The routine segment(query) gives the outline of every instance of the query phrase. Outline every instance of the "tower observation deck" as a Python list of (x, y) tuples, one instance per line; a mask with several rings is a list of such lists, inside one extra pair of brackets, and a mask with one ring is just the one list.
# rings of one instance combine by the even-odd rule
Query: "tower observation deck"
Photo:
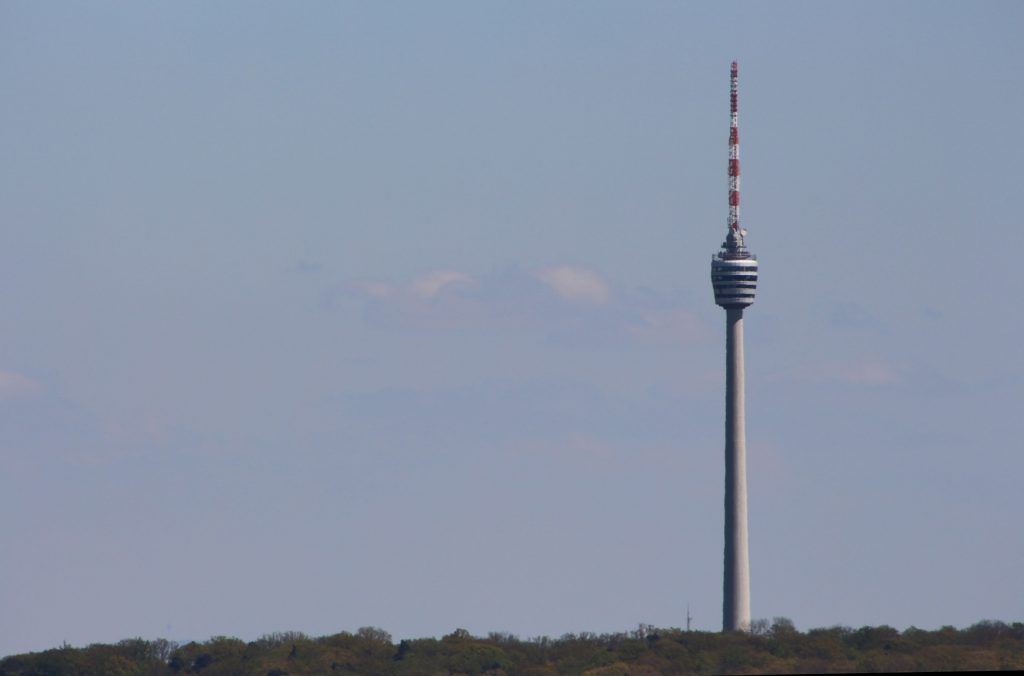
[(743, 337), (743, 310), (754, 302), (758, 276), (758, 260), (747, 250), (744, 239), (747, 232), (739, 225), (739, 186), (740, 178), (738, 124), (738, 66), (734, 61), (731, 66), (730, 91), (730, 109), (731, 113), (728, 172), (729, 188), (729, 212), (727, 236), (719, 251), (711, 259), (711, 277), (715, 302), (726, 310), (726, 401), (725, 436), (725, 529), (723, 604), (723, 631), (747, 631), (750, 625), (750, 606), (745, 435), (745, 383)]

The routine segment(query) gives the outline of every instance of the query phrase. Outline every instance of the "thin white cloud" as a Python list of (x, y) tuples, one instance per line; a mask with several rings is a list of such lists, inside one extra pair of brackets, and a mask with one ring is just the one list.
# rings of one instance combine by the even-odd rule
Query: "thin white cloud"
[(792, 380), (813, 383), (822, 383), (829, 382), (856, 385), (881, 386), (898, 384), (905, 381), (900, 369), (878, 358), (866, 358), (847, 361), (829, 361), (806, 365), (789, 375)]
[(434, 296), (445, 287), (452, 284), (473, 282), (473, 278), (469, 275), (455, 270), (436, 270), (417, 278), (412, 282), (411, 289), (414, 294), (421, 298), (430, 298)]
[(697, 315), (685, 309), (677, 307), (645, 311), (641, 313), (636, 322), (628, 327), (629, 333), (644, 340), (659, 343), (689, 343), (701, 341), (707, 338), (709, 332), (706, 326)]
[(565, 346), (610, 346), (638, 342), (654, 346), (697, 343), (707, 340), (709, 333), (707, 326), (676, 294), (666, 294), (644, 288), (613, 293), (610, 285), (598, 272), (569, 264), (528, 270), (516, 268), (475, 275), (448, 268), (436, 268), (412, 279), (363, 278), (350, 280), (335, 287), (334, 296), (326, 295), (325, 306), (334, 307), (334, 298), (347, 298), (361, 303), (363, 319), (376, 327), (392, 329), (449, 329), (532, 330), (543, 332), (550, 342)]
[(572, 302), (603, 303), (610, 298), (610, 290), (608, 285), (598, 274), (583, 268), (564, 265), (558, 267), (545, 269), (536, 273), (536, 277), (548, 286), (564, 299)]
[(0, 371), (0, 397), (19, 397), (32, 396), (41, 393), (43, 388), (41, 384), (23, 375), (17, 373), (5, 371)]
[(385, 298), (394, 294), (394, 289), (392, 285), (385, 282), (369, 280), (361, 281), (355, 283), (356, 287), (370, 296), (377, 298)]
[(896, 368), (886, 363), (878, 360), (865, 360), (857, 362), (835, 365), (831, 374), (833, 379), (853, 384), (874, 385), (888, 385), (902, 382), (903, 378)]

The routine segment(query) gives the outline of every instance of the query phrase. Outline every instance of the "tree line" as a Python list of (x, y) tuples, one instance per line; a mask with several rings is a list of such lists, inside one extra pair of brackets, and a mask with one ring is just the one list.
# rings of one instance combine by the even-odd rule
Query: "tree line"
[(640, 625), (635, 631), (606, 634), (585, 633), (523, 639), (503, 632), (477, 637), (460, 628), (441, 638), (395, 640), (384, 630), (372, 627), (315, 638), (298, 632), (271, 633), (251, 642), (219, 635), (203, 642), (177, 643), (163, 639), (126, 639), (114, 644), (95, 644), (80, 648), (66, 645), (45, 651), (9, 656), (0, 660), (0, 676), (64, 676), (119, 675), (168, 676), (192, 674), (207, 676), (293, 676), (318, 674), (347, 675), (511, 675), (536, 676), (562, 674), (609, 676), (680, 674), (844, 673), (993, 670), (1024, 670), (1024, 623), (980, 622), (961, 630), (950, 626), (931, 631), (911, 627), (903, 631), (887, 626), (853, 628), (841, 626), (798, 631), (789, 619), (755, 620), (749, 632), (717, 633)]

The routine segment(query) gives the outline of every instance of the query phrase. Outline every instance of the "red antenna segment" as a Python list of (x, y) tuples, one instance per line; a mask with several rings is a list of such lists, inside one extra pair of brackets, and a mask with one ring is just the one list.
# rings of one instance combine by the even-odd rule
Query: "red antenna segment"
[(728, 172), (729, 190), (729, 206), (728, 227), (733, 231), (739, 232), (740, 175), (738, 125), (738, 64), (734, 60), (731, 65), (730, 88), (730, 111), (731, 115), (730, 124)]

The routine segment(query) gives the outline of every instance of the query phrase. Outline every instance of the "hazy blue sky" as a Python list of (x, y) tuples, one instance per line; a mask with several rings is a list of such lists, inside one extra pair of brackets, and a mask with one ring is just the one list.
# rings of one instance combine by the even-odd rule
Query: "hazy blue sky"
[(708, 261), (725, 233), (728, 62), (740, 60), (744, 223), (762, 268), (758, 301), (747, 314), (748, 435), (753, 616), (790, 616), (799, 627), (888, 623), (901, 628), (1024, 619), (1022, 279), (1021, 165), (1024, 146), (1024, 5), (1017, 3), (669, 3), (3, 2), (0, 16), (0, 654), (136, 636), (193, 639), (294, 629), (319, 635), (374, 624), (402, 637), (499, 630), (527, 636), (684, 624), (687, 602), (701, 630), (721, 627), (724, 313), (712, 303)]

